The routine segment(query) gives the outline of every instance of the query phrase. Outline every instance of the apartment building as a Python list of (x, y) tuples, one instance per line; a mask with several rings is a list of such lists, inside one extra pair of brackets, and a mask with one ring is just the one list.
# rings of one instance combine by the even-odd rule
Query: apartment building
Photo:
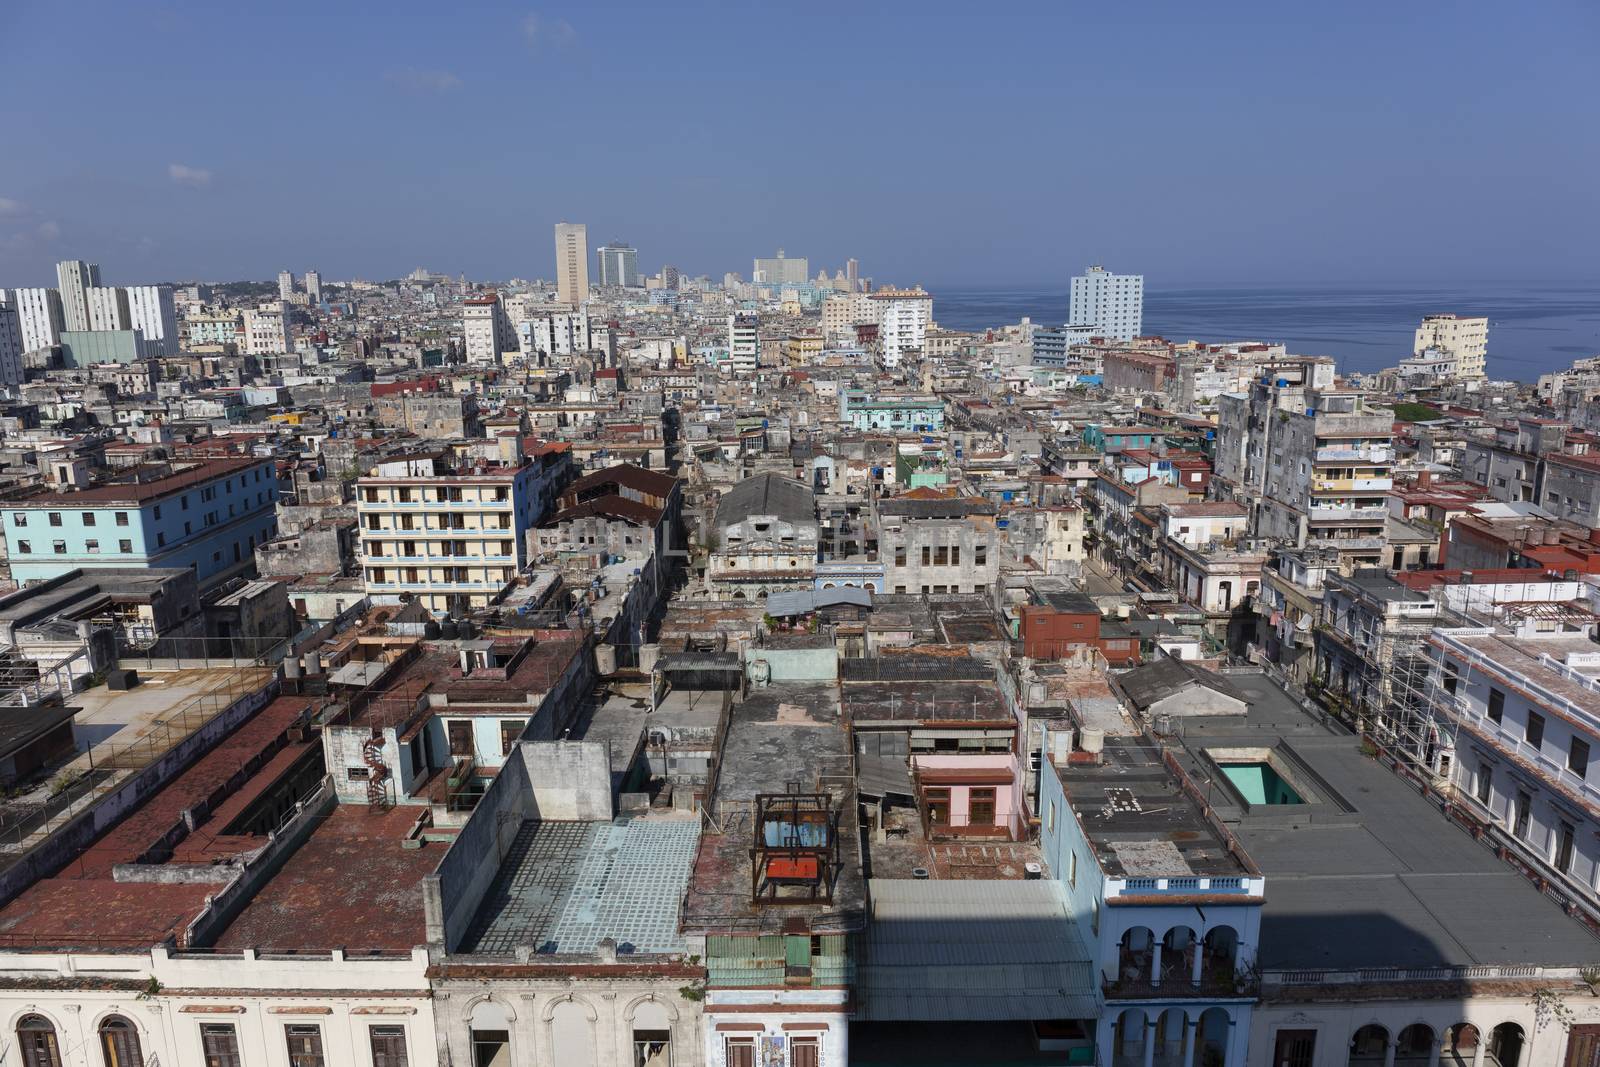
[(1592, 528), (1600, 527), (1600, 455), (1572, 455), (1564, 453), (1548, 453), (1544, 458), (1544, 469), (1538, 493), (1538, 505), (1555, 518), (1569, 521)]
[(879, 326), (878, 336), (884, 365), (891, 368), (899, 366), (903, 358), (910, 354), (921, 354), (925, 345), (925, 333), (932, 320), (933, 298), (919, 286), (909, 290), (891, 288), (874, 291), (870, 297), (878, 309), (873, 319)]
[(1143, 275), (1114, 275), (1100, 266), (1092, 266), (1083, 274), (1071, 280), (1069, 315), (1069, 329), (1088, 329), (1093, 336), (1125, 342), (1141, 335), (1142, 327)]
[(1489, 320), (1485, 317), (1465, 317), (1454, 314), (1432, 314), (1424, 317), (1415, 333), (1413, 355), (1419, 357), (1432, 350), (1439, 350), (1454, 356), (1456, 377), (1468, 380), (1483, 380), (1486, 376), (1485, 366)]
[(11, 289), (5, 293), (5, 300), (18, 314), (24, 352), (29, 352), (59, 344), (65, 326), (61, 298), (57, 289), (41, 287)]
[(129, 328), (142, 331), (146, 356), (159, 357), (178, 355), (179, 336), (173, 290), (166, 286), (145, 285), (125, 288), (129, 314)]
[(498, 365), (503, 355), (518, 350), (518, 339), (498, 293), (490, 293), (482, 296), (469, 298), (463, 301), (463, 328), (467, 363), (477, 365)]
[(812, 589), (818, 552), (819, 530), (815, 495), (803, 482), (766, 472), (744, 480), (722, 495), (716, 506), (713, 528), (713, 545), (706, 574), (711, 593), (733, 599), (764, 599), (770, 591)]
[(289, 323), (288, 305), (279, 302), (268, 302), (253, 309), (244, 311), (242, 317), (244, 353), (252, 355), (264, 355), (291, 351), (292, 334)]
[(90, 321), (89, 329), (95, 331), (124, 331), (133, 329), (127, 291), (121, 288), (94, 286), (85, 290), (85, 299)]
[(727, 330), (728, 368), (736, 375), (753, 375), (759, 364), (760, 341), (759, 334), (759, 317), (753, 314), (734, 313), (727, 317)]
[(442, 451), (393, 458), (377, 463), (355, 484), (365, 589), (375, 603), (399, 603), (406, 595), (436, 614), (458, 613), (496, 603), (511, 587), (527, 561), (526, 534), (543, 516), (543, 504), (569, 469), (564, 452), (556, 464), (534, 459), (517, 464), (454, 469)]
[(0, 386), (16, 385), (23, 381), (23, 370), (22, 355), (25, 350), (22, 329), (17, 309), (5, 303), (0, 303)]
[(122, 481), (56, 490), (34, 490), (4, 502), (4, 530), (13, 578), (20, 582), (51, 579), (81, 568), (189, 567), (204, 590), (253, 567), (255, 547), (276, 537), (277, 478), (274, 463), (254, 457), (135, 467)]
[(567, 356), (586, 353), (599, 346), (591, 335), (591, 319), (585, 312), (554, 312), (536, 316), (517, 324), (516, 329), (525, 354), (537, 353), (546, 357), (556, 355)]
[(91, 329), (87, 292), (90, 288), (101, 286), (100, 266), (82, 261), (62, 261), (57, 264), (58, 288), (63, 310), (64, 329), (71, 331), (86, 331)]
[(886, 592), (920, 594), (986, 593), (994, 586), (999, 566), (999, 550), (995, 526), (995, 505), (983, 498), (966, 498), (929, 489), (920, 489), (879, 503), (879, 553), (885, 568), (884, 586)]
[(562, 222), (555, 225), (554, 231), (558, 288), (558, 301), (577, 311), (589, 298), (587, 235), (586, 225)]

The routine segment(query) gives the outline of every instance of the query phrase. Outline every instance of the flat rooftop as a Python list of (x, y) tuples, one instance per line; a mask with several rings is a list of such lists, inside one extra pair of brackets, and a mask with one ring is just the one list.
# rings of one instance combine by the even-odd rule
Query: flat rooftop
[[(837, 688), (829, 683), (798, 683), (753, 690), (732, 712), (722, 750), (712, 807), (716, 823), (701, 836), (684, 908), (683, 927), (692, 931), (780, 932), (787, 918), (807, 918), (816, 932), (844, 932), (861, 928), (866, 887), (856, 861), (858, 836), (856, 802), (849, 738), (841, 723)], [(820, 791), (831, 795), (837, 822), (841, 869), (832, 890), (833, 903), (757, 905), (751, 901), (755, 800), (758, 795), (783, 792), (791, 782), (803, 792)]]
[(1266, 970), (1505, 965), (1583, 965), (1600, 963), (1600, 939), (1459, 827), (1392, 771), (1362, 753), (1358, 738), (1316, 718), (1263, 674), (1229, 674), (1229, 679), (1251, 699), (1246, 717), (1189, 718), (1175, 752), (1198, 781), (1204, 778), (1203, 750), (1233, 746), (1257, 749), (1286, 745), (1315, 788), (1328, 791), (1322, 802), (1241, 809), (1225, 806), (1217, 789), (1219, 814), (1265, 876), (1260, 965)]
[(233, 950), (254, 947), (263, 951), (319, 953), (342, 947), (350, 954), (405, 954), (428, 941), (421, 884), (444, 856), (446, 845), (424, 842), (419, 849), (401, 846), (423, 809), (405, 805), (384, 809), (355, 805), (338, 805), (216, 940), (216, 948)]
[(687, 948), (679, 932), (679, 906), (690, 876), (700, 834), (699, 818), (650, 816), (595, 823), (524, 820), (476, 914), (461, 952), (512, 956), (520, 946), (549, 955), (588, 955), (603, 937), (616, 940), (619, 954), (682, 954)]
[(1106, 876), (1117, 878), (1206, 877), (1238, 877), (1250, 873), (1196, 801), (1185, 791), (1178, 775), (1164, 763), (1160, 749), (1148, 737), (1136, 736), (1105, 737), (1101, 762), (1051, 763)]

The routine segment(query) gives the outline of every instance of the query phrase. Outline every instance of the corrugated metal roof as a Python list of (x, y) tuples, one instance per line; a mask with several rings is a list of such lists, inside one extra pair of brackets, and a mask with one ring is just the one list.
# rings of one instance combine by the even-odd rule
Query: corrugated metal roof
[(1058, 882), (1042, 880), (873, 880), (868, 884), (873, 917), (863, 937), (857, 987), (859, 1002), (857, 1019), (884, 1021), (985, 1020), (1092, 1017), (1098, 1014), (1098, 991), (1091, 954), (1081, 941)]

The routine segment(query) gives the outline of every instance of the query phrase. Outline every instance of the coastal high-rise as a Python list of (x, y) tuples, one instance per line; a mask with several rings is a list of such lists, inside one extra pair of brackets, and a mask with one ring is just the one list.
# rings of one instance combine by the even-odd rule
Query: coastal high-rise
[(889, 288), (870, 294), (870, 304), (875, 310), (874, 320), (878, 322), (883, 362), (886, 367), (897, 367), (906, 355), (913, 352), (920, 353), (924, 345), (927, 327), (932, 320), (932, 297), (919, 286), (908, 290)]
[(295, 291), (294, 277), (292, 271), (284, 270), (279, 272), (277, 279), (279, 294), (279, 298), (286, 301), (292, 297)]
[(25, 352), (53, 346), (59, 343), (64, 324), (61, 296), (56, 289), (45, 287), (11, 289), (8, 302), (18, 313), (23, 348)]
[(1450, 353), (1456, 360), (1456, 376), (1465, 379), (1483, 379), (1486, 375), (1485, 368), (1489, 320), (1485, 317), (1465, 317), (1448, 313), (1425, 316), (1414, 335), (1414, 355), (1421, 356), (1430, 348)]
[(758, 258), (754, 260), (752, 283), (771, 286), (803, 286), (810, 282), (808, 260), (804, 258), (786, 258), (784, 250), (779, 248), (774, 258)]
[(639, 288), (641, 282), (637, 264), (637, 250), (630, 246), (615, 242), (601, 246), (597, 252), (598, 279), (601, 286)]
[(1143, 275), (1114, 275), (1098, 265), (1089, 267), (1085, 274), (1073, 278), (1071, 284), (1069, 326), (1091, 328), (1093, 335), (1116, 341), (1128, 341), (1140, 335), (1142, 328)]
[(82, 261), (70, 260), (57, 263), (58, 286), (62, 307), (64, 329), (71, 331), (86, 331), (91, 329), (87, 295), (88, 289), (101, 285), (99, 265)]
[(558, 300), (577, 310), (589, 299), (586, 225), (562, 222), (555, 225), (556, 260), (558, 291)]

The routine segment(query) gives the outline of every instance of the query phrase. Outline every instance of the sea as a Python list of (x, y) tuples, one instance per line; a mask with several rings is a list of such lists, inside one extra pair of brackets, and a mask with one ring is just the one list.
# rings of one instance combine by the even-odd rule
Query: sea
[[(1146, 286), (1143, 332), (1174, 340), (1283, 342), (1293, 354), (1334, 356), (1341, 373), (1370, 372), (1392, 366), (1411, 354), (1414, 331), (1424, 314), (1446, 312), (1490, 318), (1487, 370), (1491, 378), (1532, 382), (1541, 374), (1566, 368), (1574, 359), (1600, 355), (1600, 286), (1496, 286), (1427, 289), (1324, 287), (1218, 288), (1160, 289)], [(945, 328), (977, 330), (1017, 323), (1025, 316), (1038, 324), (1059, 325), (1067, 319), (1068, 297), (1065, 286), (1049, 288), (988, 287), (934, 288), (934, 319)]]

